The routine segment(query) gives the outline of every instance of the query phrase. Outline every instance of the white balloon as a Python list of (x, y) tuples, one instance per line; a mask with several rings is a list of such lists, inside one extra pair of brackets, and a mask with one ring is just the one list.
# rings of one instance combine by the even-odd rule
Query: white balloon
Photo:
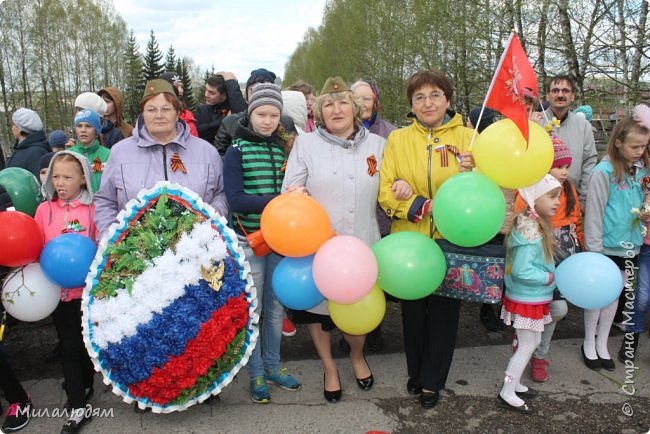
[(50, 315), (57, 307), (60, 297), (60, 287), (48, 279), (42, 271), (39, 263), (31, 263), (23, 267), (14, 269), (8, 276), (2, 287), (2, 303), (7, 312), (16, 319), (29, 322), (39, 321)]

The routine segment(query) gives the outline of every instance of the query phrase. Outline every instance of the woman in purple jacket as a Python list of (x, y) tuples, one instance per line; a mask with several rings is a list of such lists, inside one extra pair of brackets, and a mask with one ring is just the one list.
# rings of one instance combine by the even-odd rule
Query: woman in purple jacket
[(159, 181), (172, 181), (190, 189), (196, 193), (219, 213), (226, 218), (229, 211), (223, 185), (222, 161), (216, 149), (207, 142), (191, 135), (186, 125), (178, 119), (182, 107), (171, 86), (166, 80), (156, 79), (147, 83), (144, 94), (140, 104), (141, 114), (137, 121), (132, 136), (117, 143), (112, 149), (103, 174), (101, 187), (95, 196), (95, 220), (100, 236), (104, 234), (127, 202), (135, 197), (143, 189), (150, 188)]

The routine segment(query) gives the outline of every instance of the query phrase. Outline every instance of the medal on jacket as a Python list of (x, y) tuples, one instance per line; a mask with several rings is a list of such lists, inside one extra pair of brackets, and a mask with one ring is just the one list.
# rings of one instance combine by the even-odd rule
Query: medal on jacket
[(440, 145), (435, 147), (436, 152), (440, 152), (440, 161), (441, 167), (448, 167), (449, 163), (448, 156), (448, 152), (451, 152), (456, 158), (460, 165), (461, 160), (460, 153), (457, 147), (452, 145)]
[(377, 165), (378, 165), (376, 157), (375, 158), (374, 154), (367, 158), (367, 162), (368, 166), (367, 172), (370, 176), (374, 176), (375, 173), (377, 173)]
[(178, 153), (174, 153), (172, 157), (171, 158), (171, 168), (173, 172), (179, 170), (186, 175), (187, 171)]

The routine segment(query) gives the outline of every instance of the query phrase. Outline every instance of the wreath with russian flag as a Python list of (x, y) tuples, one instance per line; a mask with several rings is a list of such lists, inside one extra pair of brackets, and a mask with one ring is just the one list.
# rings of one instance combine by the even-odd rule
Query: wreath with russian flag
[(225, 219), (193, 192), (179, 185), (160, 181), (151, 190), (144, 190), (121, 211), (100, 244), (86, 282), (83, 298), (83, 331), (85, 343), (96, 369), (102, 373), (106, 384), (127, 403), (137, 402), (140, 408), (150, 407), (153, 412), (164, 413), (183, 410), (216, 394), (229, 384), (251, 355), (258, 336), (257, 324), (259, 319), (254, 312), (257, 300), (248, 264), (234, 232), (228, 227)]

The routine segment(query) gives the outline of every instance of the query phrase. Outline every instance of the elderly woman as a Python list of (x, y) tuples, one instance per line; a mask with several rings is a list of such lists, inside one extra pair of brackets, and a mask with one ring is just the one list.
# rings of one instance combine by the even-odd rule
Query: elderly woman
[(141, 189), (150, 188), (159, 181), (171, 181), (191, 189), (223, 216), (227, 216), (229, 212), (224, 190), (221, 159), (214, 147), (207, 142), (191, 135), (185, 123), (178, 120), (182, 105), (177, 98), (171, 85), (166, 80), (156, 79), (147, 83), (140, 105), (141, 114), (136, 123), (132, 136), (121, 141), (113, 147), (102, 177), (101, 187), (95, 196), (95, 221), (100, 235), (104, 234), (119, 212), (129, 200), (133, 199)]
[(351, 87), (355, 96), (361, 100), (362, 111), (361, 118), (365, 127), (371, 132), (385, 138), (395, 129), (395, 126), (380, 117), (379, 113), (381, 106), (379, 99), (380, 94), (378, 89), (374, 82), (362, 79), (355, 82)]
[[(463, 126), (462, 117), (451, 110), (453, 91), (452, 83), (443, 73), (435, 71), (423, 71), (415, 74), (408, 80), (407, 95), (415, 119), (410, 126), (393, 131), (389, 136), (382, 164), (379, 203), (393, 220), (391, 232), (416, 231), (432, 238), (440, 238), (432, 215), (433, 199), (437, 190), (444, 181), (460, 171), (471, 170), (473, 163), (472, 157), (464, 152), (470, 142), (472, 131)], [(422, 408), (433, 408), (439, 399), (439, 391), (445, 387), (453, 355), (459, 316), (460, 300), (430, 295), (422, 299), (402, 302), (403, 329), (408, 373), (407, 391), (411, 394), (419, 394)], [(395, 199), (394, 192), (396, 182), (408, 184), (414, 194), (404, 200)]]
[[(296, 191), (307, 192), (324, 206), (336, 232), (342, 235), (352, 235), (371, 245), (380, 238), (375, 212), (379, 182), (378, 168), (382, 157), (385, 139), (371, 133), (362, 125), (360, 117), (361, 110), (347, 84), (339, 77), (327, 78), (319, 97), (313, 106), (317, 127), (314, 132), (299, 136), (289, 157), (282, 190), (289, 192)], [(331, 332), (335, 327), (329, 315), (325, 301), (311, 310), (294, 312), (294, 321), (306, 324), (324, 368), (324, 398), (331, 403), (341, 399), (341, 385), (338, 370), (331, 353)], [(351, 349), (350, 359), (358, 387), (369, 391), (375, 380), (363, 354), (365, 335), (354, 336), (343, 333)]]

